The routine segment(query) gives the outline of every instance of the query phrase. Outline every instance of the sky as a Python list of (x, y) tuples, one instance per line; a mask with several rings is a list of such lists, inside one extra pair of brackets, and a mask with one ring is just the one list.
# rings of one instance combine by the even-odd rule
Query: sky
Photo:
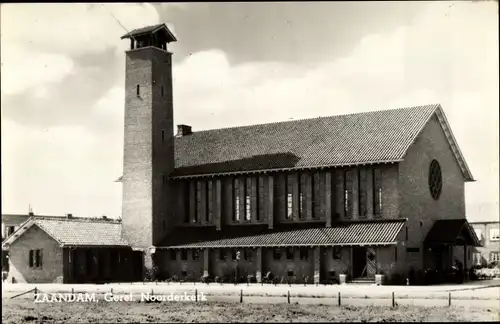
[(238, 3), (72, 4), (1, 4), (1, 93), (2, 213), (27, 213), (30, 205), (35, 214), (118, 217), (121, 213), (121, 184), (114, 182), (123, 172), (123, 143), (125, 54), (130, 43), (119, 38), (129, 30), (164, 21), (179, 41), (169, 44), (173, 53), (174, 95), (174, 124), (190, 124), (194, 131), (208, 129), (330, 115), (440, 103), (476, 182), (466, 184), (465, 194), (467, 218), (472, 221), (499, 220), (499, 82), (498, 5), (495, 1), (455, 2), (381, 2)]

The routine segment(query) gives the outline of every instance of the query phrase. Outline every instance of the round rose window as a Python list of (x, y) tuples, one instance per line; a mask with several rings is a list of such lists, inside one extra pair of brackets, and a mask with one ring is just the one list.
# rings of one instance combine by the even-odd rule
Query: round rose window
[(432, 198), (436, 200), (438, 199), (441, 193), (442, 189), (442, 176), (441, 169), (439, 163), (435, 160), (433, 160), (430, 165), (429, 174), (429, 186)]

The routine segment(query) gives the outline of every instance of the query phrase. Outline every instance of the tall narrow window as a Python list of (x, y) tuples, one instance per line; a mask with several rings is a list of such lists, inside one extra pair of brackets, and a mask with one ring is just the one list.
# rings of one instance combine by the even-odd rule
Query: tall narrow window
[(161, 97), (165, 96), (164, 95), (164, 88), (165, 87), (161, 86)]
[(209, 223), (211, 219), (212, 209), (212, 181), (208, 180), (207, 182), (206, 180), (206, 191), (205, 189), (206, 197), (206, 207), (205, 205), (206, 210), (205, 214), (206, 222)]
[(139, 96), (140, 96), (140, 85), (137, 85), (136, 88), (136, 95)]
[(308, 174), (304, 173), (303, 173), (299, 175), (300, 183), (299, 188), (300, 192), (299, 197), (299, 216), (301, 219), (305, 219), (307, 214), (307, 192), (307, 178)]
[(234, 179), (234, 208), (233, 221), (238, 222), (239, 222), (240, 218), (240, 192), (239, 179)]
[(161, 130), (161, 140), (163, 144), (165, 140), (165, 131), (163, 130)]
[(183, 249), (181, 251), (181, 260), (187, 260), (187, 250)]
[(302, 179), (302, 175), (299, 173), (297, 176), (296, 181), (298, 181), (298, 183), (297, 187), (299, 191), (298, 195), (299, 201), (298, 200), (299, 209), (298, 207), (299, 218), (302, 219), (303, 219), (305, 215), (304, 216), (303, 199), (303, 192)]
[(184, 223), (189, 223), (190, 219), (190, 207), (191, 209), (190, 201), (190, 197), (189, 182), (184, 182), (182, 184), (184, 191), (183, 199), (184, 203)]
[(359, 217), (364, 219), (367, 215), (367, 180), (366, 169), (364, 168), (358, 168), (358, 185), (359, 191), (358, 189), (359, 195), (358, 199), (359, 211)]
[(251, 221), (251, 191), (252, 179), (249, 177), (245, 179), (245, 221)]
[(290, 220), (293, 216), (293, 179), (291, 175), (287, 175), (286, 180), (287, 203), (287, 208), (286, 219)]
[(311, 201), (310, 199), (312, 217), (313, 219), (317, 219), (319, 215), (317, 214), (316, 209), (316, 201), (317, 197), (315, 187), (316, 187), (315, 174), (313, 173), (310, 174), (310, 178), (311, 188), (310, 187), (311, 195)]
[(353, 171), (351, 170), (346, 170), (344, 176), (344, 214), (346, 218), (351, 218), (352, 216), (352, 207), (353, 203), (352, 198), (352, 189), (353, 179), (352, 175)]
[(200, 216), (202, 216), (202, 208), (203, 210), (202, 201), (202, 187), (203, 183), (201, 181), (197, 181), (196, 184), (196, 212), (195, 217), (196, 223), (201, 220)]
[(197, 204), (197, 189), (196, 180), (193, 180), (189, 182), (189, 203), (188, 201), (189, 207), (189, 214), (190, 222), (195, 223), (197, 223), (197, 209), (198, 211)]
[(373, 212), (375, 217), (377, 217), (381, 216), (382, 212), (382, 196), (381, 175), (381, 170), (377, 168), (376, 168), (374, 169), (373, 170)]
[(300, 192), (299, 195), (299, 215), (300, 219), (304, 219), (305, 217), (305, 215), (303, 205), (303, 192)]
[(258, 187), (257, 214), (257, 221), (264, 220), (265, 216), (265, 186), (264, 179), (262, 176), (258, 176)]

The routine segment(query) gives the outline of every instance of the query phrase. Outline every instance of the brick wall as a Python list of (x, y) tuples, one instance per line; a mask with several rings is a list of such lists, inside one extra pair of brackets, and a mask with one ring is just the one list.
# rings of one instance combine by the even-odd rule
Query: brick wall
[(173, 224), (169, 220), (168, 213), (170, 204), (169, 199), (173, 199), (168, 187), (169, 183), (165, 179), (173, 169), (173, 119), (172, 94), (171, 54), (158, 48), (148, 47), (126, 52), (125, 116), (123, 188), (123, 236), (134, 247), (148, 247), (162, 239), (167, 231)]
[(287, 259), (286, 247), (281, 249), (281, 258), (278, 260), (274, 259), (274, 255), (273, 248), (264, 248), (262, 254), (263, 256), (262, 271), (263, 277), (269, 271), (271, 271), (275, 277), (288, 277), (288, 272), (292, 271), (295, 277), (298, 282), (303, 282), (303, 277), (308, 277), (308, 282), (312, 284), (314, 277), (314, 263), (313, 259), (314, 255), (312, 248), (307, 248), (308, 252), (308, 260), (301, 260), (300, 255), (299, 248), (293, 248), (293, 259)]
[[(423, 267), (423, 240), (437, 219), (456, 219), (465, 218), (464, 179), (437, 118), (434, 116), (425, 127), (414, 143), (409, 149), (404, 160), (399, 166), (399, 194), (400, 216), (408, 219), (407, 225), (409, 233), (407, 247), (420, 248), (420, 256), (408, 259), (407, 268), (413, 266), (419, 268)], [(430, 192), (428, 183), (429, 165), (434, 158), (438, 161), (441, 168), (443, 181), (441, 194), (438, 200), (433, 199)]]
[[(8, 282), (12, 282), (12, 276), (18, 282), (24, 283), (28, 282), (33, 283), (51, 283), (63, 281), (63, 250), (56, 241), (49, 236), (37, 226), (34, 226), (29, 229), (10, 246), (9, 255), (9, 268)], [(41, 249), (43, 254), (43, 262), (41, 268), (35, 268), (29, 267), (29, 251), (34, 249)]]
[[(204, 256), (203, 250), (198, 250), (199, 259), (193, 259), (193, 249), (185, 249), (186, 253), (186, 260), (181, 259), (182, 250), (175, 249), (169, 250), (158, 250), (156, 254), (157, 263), (156, 263), (159, 268), (170, 277), (176, 276), (180, 279), (183, 279), (191, 281), (199, 281), (203, 275), (204, 265)], [(171, 253), (175, 253), (176, 257), (173, 261)], [(185, 272), (185, 275), (182, 273)]]

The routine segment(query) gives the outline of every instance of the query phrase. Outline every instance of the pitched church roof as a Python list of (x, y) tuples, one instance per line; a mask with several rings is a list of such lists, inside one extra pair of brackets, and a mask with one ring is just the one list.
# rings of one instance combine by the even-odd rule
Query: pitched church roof
[(407, 151), (428, 122), (436, 114), (466, 181), (474, 180), (459, 149), (440, 105), (428, 105), (423, 106), (316, 118), (194, 132), (175, 139), (175, 166), (174, 177), (282, 169), (294, 169), (398, 162), (402, 161)]
[(32, 227), (36, 226), (46, 233), (62, 246), (129, 246), (121, 237), (121, 222), (116, 220), (88, 218), (43, 217), (36, 216), (30, 218), (24, 223), (2, 243), (2, 248), (6, 248), (13, 243)]

